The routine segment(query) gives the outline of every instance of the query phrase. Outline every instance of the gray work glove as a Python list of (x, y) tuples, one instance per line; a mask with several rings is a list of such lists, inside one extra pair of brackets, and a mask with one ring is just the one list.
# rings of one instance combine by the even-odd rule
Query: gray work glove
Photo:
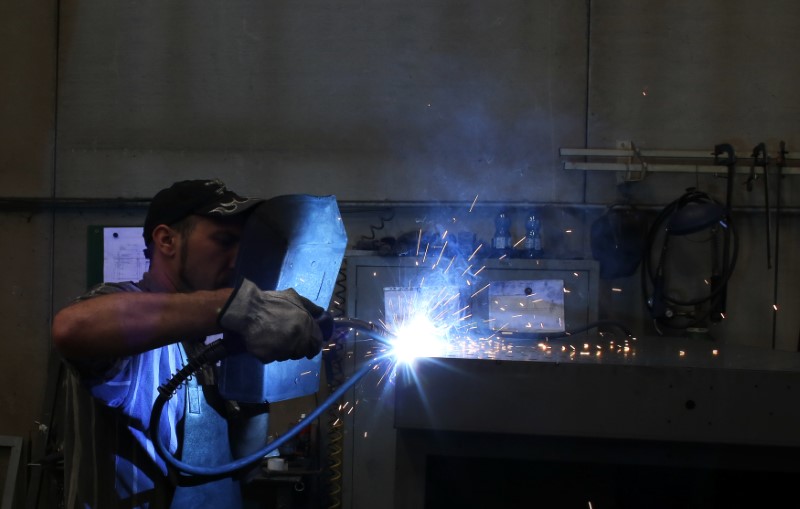
[(279, 361), (291, 359), (312, 358), (320, 351), (324, 340), (320, 324), (314, 319), (324, 315), (324, 310), (292, 289), (277, 291), (262, 291), (251, 281), (243, 279), (231, 296), (219, 315), (218, 322), (223, 329), (235, 333), (242, 341), (245, 350), (263, 362)]

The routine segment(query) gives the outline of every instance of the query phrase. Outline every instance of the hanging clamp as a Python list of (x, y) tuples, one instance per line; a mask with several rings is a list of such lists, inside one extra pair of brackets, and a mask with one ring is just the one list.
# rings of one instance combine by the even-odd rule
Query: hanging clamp
[(749, 176), (745, 183), (748, 192), (753, 191), (753, 182), (758, 179), (755, 169), (757, 166), (762, 168), (766, 186), (768, 159), (764, 142), (760, 143), (754, 148), (751, 156), (753, 160), (750, 170)]
[(630, 161), (626, 171), (625, 182), (634, 182), (643, 181), (647, 174), (648, 168), (648, 164), (641, 152), (641, 150), (631, 141), (631, 149), (637, 162), (638, 162), (639, 166), (638, 176), (634, 178), (633, 172), (630, 168)]
[[(715, 145), (714, 154), (714, 165), (727, 166), (729, 169), (735, 166), (736, 162), (736, 158), (734, 148), (729, 144), (725, 143), (721, 144)], [(721, 154), (725, 154), (725, 159), (720, 159)]]

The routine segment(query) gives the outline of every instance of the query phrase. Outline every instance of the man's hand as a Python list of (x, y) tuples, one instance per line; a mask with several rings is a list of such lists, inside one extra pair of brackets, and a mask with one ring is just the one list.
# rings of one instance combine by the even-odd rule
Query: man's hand
[(298, 294), (294, 289), (275, 291), (263, 291), (250, 281), (245, 278), (234, 291), (219, 316), (219, 323), (222, 328), (238, 335), (242, 340), (247, 351), (264, 363), (291, 359), (312, 358), (319, 352), (325, 339), (321, 328), (325, 315), (324, 309)]

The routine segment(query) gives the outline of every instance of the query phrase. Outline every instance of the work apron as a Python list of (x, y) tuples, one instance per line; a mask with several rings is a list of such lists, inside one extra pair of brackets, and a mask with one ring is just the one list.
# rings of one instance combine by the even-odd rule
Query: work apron
[[(184, 419), (182, 461), (187, 464), (208, 467), (220, 466), (229, 463), (234, 459), (231, 451), (227, 420), (206, 402), (202, 386), (197, 383), (197, 377), (193, 376), (187, 384), (187, 407)], [(240, 482), (229, 477), (192, 486), (177, 486), (170, 509), (201, 509), (205, 508), (224, 509), (241, 509), (243, 505)]]

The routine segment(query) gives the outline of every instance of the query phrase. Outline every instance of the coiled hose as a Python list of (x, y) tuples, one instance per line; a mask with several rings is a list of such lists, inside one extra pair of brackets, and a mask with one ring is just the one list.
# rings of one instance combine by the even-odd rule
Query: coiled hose
[[(713, 302), (724, 295), (727, 290), (727, 286), (736, 265), (739, 249), (739, 237), (730, 214), (726, 214), (724, 226), (733, 240), (732, 248), (723, 261), (724, 268), (708, 295), (692, 299), (679, 299), (669, 296), (665, 285), (665, 267), (668, 256), (668, 247), (669, 234), (666, 227), (672, 215), (689, 203), (718, 203), (705, 193), (690, 189), (682, 196), (667, 205), (658, 215), (651, 226), (646, 237), (644, 254), (641, 271), (641, 286), (646, 305), (651, 311), (657, 330), (660, 334), (659, 323), (672, 328), (689, 328), (703, 322), (713, 311), (713, 306), (700, 316), (692, 319), (688, 325), (680, 326), (675, 323), (674, 317), (662, 316), (660, 308), (667, 306), (692, 307), (709, 302)], [(653, 264), (653, 253), (658, 250), (657, 264)], [(661, 245), (657, 245), (658, 235), (665, 235)]]
[[(341, 416), (342, 403), (345, 398), (341, 398), (338, 404), (332, 404), (327, 410), (327, 428), (325, 448), (326, 454), (326, 467), (324, 481), (327, 494), (327, 509), (337, 509), (341, 507), (342, 480), (343, 476), (342, 470), (344, 449), (343, 445), (344, 435), (343, 430), (344, 422)], [(327, 349), (323, 351), (323, 360), (329, 393), (334, 391), (344, 383), (345, 379), (342, 363), (342, 353), (344, 349), (344, 341), (332, 341)], [(346, 264), (345, 258), (339, 272), (335, 286), (334, 297), (330, 312), (334, 319), (341, 318), (345, 315), (347, 289)]]

